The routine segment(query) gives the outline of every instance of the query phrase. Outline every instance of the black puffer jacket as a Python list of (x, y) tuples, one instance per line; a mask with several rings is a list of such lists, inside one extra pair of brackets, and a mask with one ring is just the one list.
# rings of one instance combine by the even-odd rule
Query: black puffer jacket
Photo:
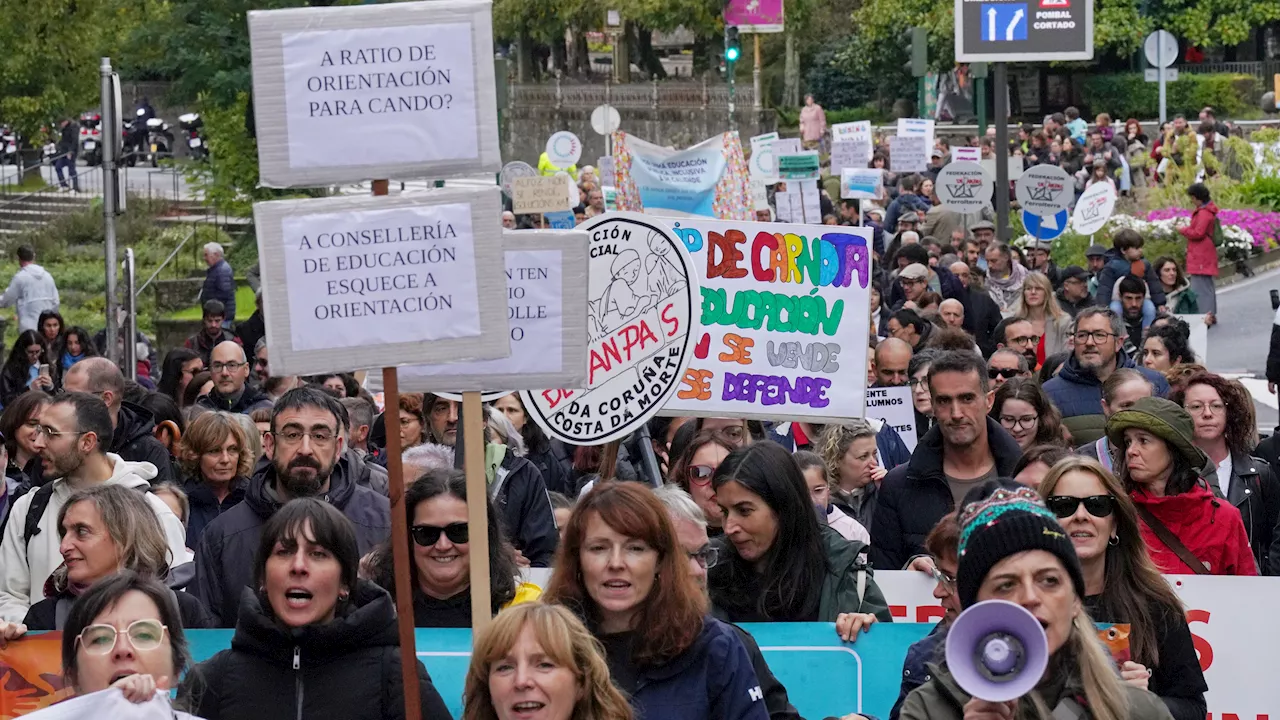
[(239, 397), (233, 401), (223, 397), (216, 388), (212, 389), (208, 395), (198, 399), (196, 405), (207, 409), (234, 413), (247, 414), (262, 408), (270, 409), (273, 404), (271, 398), (254, 385), (246, 384)]
[[(924, 554), (924, 540), (942, 517), (955, 509), (951, 490), (943, 471), (943, 439), (940, 427), (935, 425), (918, 443), (909, 462), (890, 471), (882, 482), (870, 532), (871, 536), (871, 558), (876, 570), (900, 570), (913, 555)], [(993, 419), (986, 418), (988, 442), (1000, 477), (1011, 477), (1022, 451), (1010, 434)]]
[[(360, 580), (347, 610), (331, 622), (290, 629), (278, 624), (265, 601), (254, 591), (246, 588), (241, 596), (238, 620), (230, 648), (197, 665), (186, 677), (179, 689), (179, 697), (196, 716), (210, 720), (286, 720), (294, 718), (301, 720), (387, 720), (404, 718), (403, 686), (395, 610), (390, 597), (376, 585)], [(423, 719), (451, 719), (451, 715), (420, 660), (417, 665)]]
[[(263, 463), (255, 472), (246, 489), (244, 501), (222, 513), (205, 527), (196, 550), (196, 575), (189, 591), (201, 600), (219, 622), (219, 627), (234, 627), (242, 589), (252, 585), (253, 561), (265, 523), (281, 505), (275, 493), (275, 470), (269, 463)], [(321, 498), (341, 511), (353, 523), (360, 553), (367, 553), (386, 540), (390, 532), (389, 499), (352, 482), (344, 463), (338, 462), (330, 476), (329, 492)]]
[(535, 568), (550, 567), (559, 539), (559, 534), (545, 484), (537, 467), (527, 459), (508, 454), (502, 461), (491, 491), (496, 508), (503, 518), (506, 535)]
[(149, 462), (157, 468), (157, 475), (151, 482), (153, 486), (166, 482), (181, 483), (174, 472), (169, 451), (153, 434), (155, 426), (154, 417), (148, 409), (128, 402), (122, 402), (109, 451), (118, 455), (127, 461), (140, 462)]

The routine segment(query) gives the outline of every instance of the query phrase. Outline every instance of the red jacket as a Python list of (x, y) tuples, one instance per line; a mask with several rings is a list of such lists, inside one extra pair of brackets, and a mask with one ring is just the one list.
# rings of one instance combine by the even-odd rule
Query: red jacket
[[(1258, 572), (1240, 512), (1227, 501), (1217, 498), (1208, 487), (1199, 481), (1192, 490), (1178, 495), (1155, 497), (1138, 488), (1131, 493), (1136, 504), (1147, 509), (1179, 539), (1195, 557), (1205, 563), (1213, 575), (1240, 575), (1257, 576)], [(1156, 566), (1164, 574), (1194, 574), (1184, 562), (1155, 535), (1140, 516), (1141, 533)]]
[(1188, 227), (1179, 229), (1180, 233), (1187, 238), (1186, 269), (1187, 274), (1193, 275), (1218, 276), (1218, 263), (1217, 252), (1213, 242), (1213, 226), (1219, 209), (1210, 202), (1195, 210)]

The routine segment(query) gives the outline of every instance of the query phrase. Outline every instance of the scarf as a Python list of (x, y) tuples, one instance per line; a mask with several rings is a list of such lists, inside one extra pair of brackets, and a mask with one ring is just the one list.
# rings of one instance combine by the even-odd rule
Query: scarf
[(84, 359), (85, 356), (83, 352), (78, 355), (73, 355), (66, 351), (63, 352), (61, 365), (64, 370), (68, 369), (76, 363)]
[(1008, 310), (1019, 298), (1023, 283), (1028, 273), (1027, 269), (1015, 261), (1011, 263), (1011, 271), (1008, 277), (1002, 279), (988, 273), (986, 284), (990, 295), (997, 303), (1002, 311)]

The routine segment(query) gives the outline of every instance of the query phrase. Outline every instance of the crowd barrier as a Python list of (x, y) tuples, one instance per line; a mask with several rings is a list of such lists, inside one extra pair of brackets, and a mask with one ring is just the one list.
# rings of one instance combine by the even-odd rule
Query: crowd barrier
[[(854, 643), (840, 642), (831, 624), (744, 624), (760, 645), (769, 664), (803, 717), (813, 720), (859, 712), (885, 718), (897, 696), (903, 659), (909, 646), (928, 633), (943, 611), (931, 595), (933, 581), (918, 572), (879, 572), (874, 576), (890, 602), (896, 623), (876, 625)], [(1280, 646), (1280, 626), (1269, 600), (1280, 595), (1280, 578), (1168, 576), (1186, 605), (1195, 646), (1210, 689), (1208, 696), (1208, 720), (1265, 720), (1269, 714), (1280, 713), (1280, 685), (1274, 682), (1269, 650)], [(0, 652), (0, 720), (20, 716), (66, 695), (59, 678), (59, 636), (54, 632), (21, 639)], [(423, 629), (416, 632), (418, 654), (455, 717), (461, 716), (462, 685), (470, 658), (470, 630)], [(229, 646), (231, 630), (205, 630), (187, 632), (193, 657), (198, 662)]]

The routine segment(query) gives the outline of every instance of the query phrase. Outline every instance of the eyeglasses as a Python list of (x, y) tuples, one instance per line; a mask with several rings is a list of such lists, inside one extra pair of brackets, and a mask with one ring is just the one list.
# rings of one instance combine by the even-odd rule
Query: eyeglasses
[(1065, 496), (1051, 496), (1045, 499), (1046, 506), (1059, 518), (1067, 518), (1075, 514), (1079, 505), (1083, 503), (1087, 512), (1092, 516), (1100, 518), (1110, 516), (1114, 510), (1115, 504), (1115, 498), (1110, 495), (1096, 495), (1087, 497)]
[(454, 545), (469, 543), (469, 531), (467, 523), (453, 523), (444, 527), (429, 525), (414, 525), (409, 531), (415, 544), (422, 547), (431, 547), (437, 543), (442, 532)]
[(1040, 336), (1036, 335), (1028, 335), (1008, 338), (1008, 342), (1010, 345), (1031, 346), (1035, 345), (1040, 341)]
[(1038, 421), (1038, 416), (1033, 415), (1018, 417), (1010, 416), (1002, 414), (999, 419), (1001, 425), (1010, 430), (1021, 428), (1030, 428), (1036, 425)]
[(1077, 331), (1073, 336), (1076, 343), (1085, 343), (1091, 340), (1096, 344), (1102, 344), (1106, 342), (1111, 338), (1117, 337), (1116, 334), (1105, 331)]
[(1011, 379), (1017, 376), (1020, 371), (1016, 368), (988, 368), (988, 375), (990, 379), (995, 379), (999, 377), (1006, 379)]
[(930, 567), (931, 573), (935, 580), (937, 582), (949, 588), (954, 588), (956, 584), (956, 579), (953, 577), (944, 573), (935, 564)]
[(1220, 401), (1213, 401), (1215, 402), (1205, 403), (1196, 402), (1185, 404), (1185, 410), (1191, 414), (1200, 414), (1206, 409), (1213, 415), (1224, 415), (1226, 410), (1226, 405)]
[(89, 655), (107, 655), (113, 651), (120, 635), (127, 634), (130, 645), (137, 651), (153, 651), (162, 644), (167, 627), (158, 620), (142, 619), (131, 622), (122, 633), (112, 625), (102, 624), (91, 625), (83, 629), (76, 640)]
[(694, 560), (704, 569), (709, 569), (715, 566), (718, 561), (718, 550), (716, 546), (708, 544), (696, 552), (687, 553), (688, 557)]
[(908, 381), (908, 385), (913, 389), (917, 387), (922, 386), (927, 384), (927, 375), (926, 377), (912, 378)]
[(50, 426), (37, 423), (34, 427), (37, 434), (41, 434), (52, 437), (71, 436), (80, 436), (90, 431), (59, 431)]
[(293, 446), (299, 444), (305, 436), (310, 438), (311, 442), (320, 447), (324, 447), (333, 443), (336, 438), (336, 432), (321, 430), (323, 431), (304, 432), (296, 430), (288, 430), (279, 432), (272, 432), (276, 439), (284, 445)]
[(688, 467), (687, 472), (687, 476), (691, 484), (704, 486), (710, 483), (716, 468), (708, 465), (693, 465)]
[(217, 362), (209, 364), (209, 368), (210, 372), (215, 374), (226, 371), (227, 372), (234, 372), (243, 367), (248, 366), (247, 362)]

